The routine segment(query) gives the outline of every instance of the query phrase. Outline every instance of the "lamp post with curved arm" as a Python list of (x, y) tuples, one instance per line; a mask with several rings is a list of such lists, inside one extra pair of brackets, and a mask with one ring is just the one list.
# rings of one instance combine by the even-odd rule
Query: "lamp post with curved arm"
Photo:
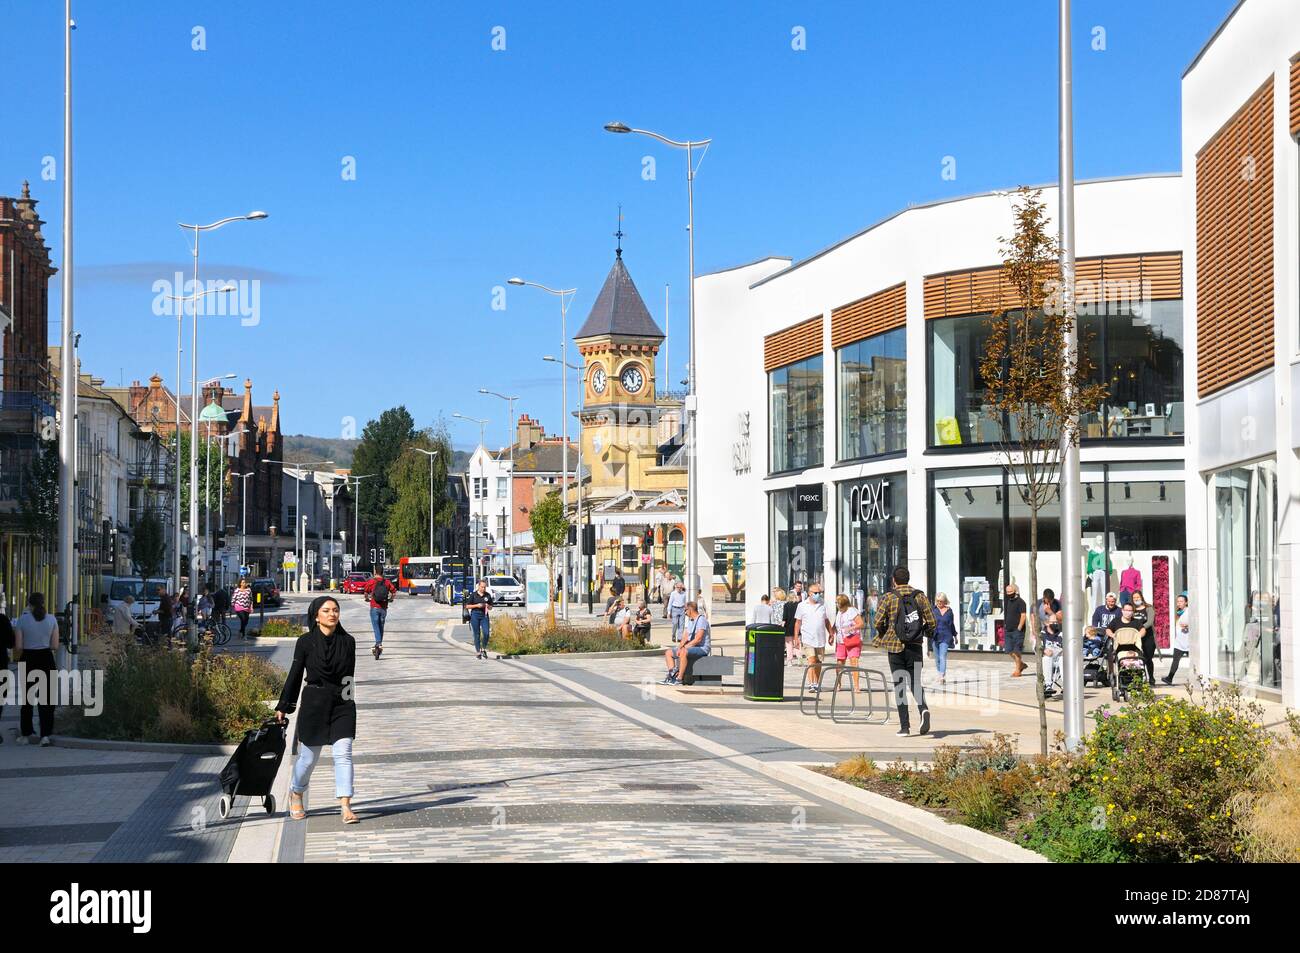
[[(192, 320), (191, 361), (191, 450), (189, 466), (191, 488), (197, 484), (197, 459), (196, 448), (199, 380), (197, 374), (197, 347), (199, 275), (198, 270), (200, 233), (217, 229), (233, 221), (264, 219), (268, 217), (265, 211), (254, 211), (245, 215), (228, 217), (205, 225), (178, 223), (179, 227), (194, 231), (192, 251), (194, 270), (193, 284), (195, 293)], [(192, 553), (197, 549), (197, 499), (191, 492), (190, 507), (190, 535)], [(192, 598), (197, 597), (198, 575), (196, 562), (192, 557), (189, 575)], [(188, 640), (191, 647), (197, 643), (197, 631), (195, 621), (191, 613), (188, 632)]]
[[(510, 473), (508, 485), (508, 498), (507, 502), (508, 514), (505, 531), (507, 541), (508, 561), (508, 574), (514, 575), (513, 543), (514, 498), (513, 494), (514, 480), (514, 453), (516, 440), (513, 434), (507, 434), (510, 441)], [(508, 422), (511, 427), (516, 426), (513, 406), (519, 396), (508, 396), (481, 387), (478, 392), (483, 395), (494, 396), (506, 401), (508, 405)]]
[(413, 446), (408, 448), (424, 454), (429, 458), (430, 470), (430, 482), (429, 486), (430, 492), (429, 537), (429, 557), (434, 556), (434, 527), (433, 523), (434, 503), (434, 459), (438, 454), (438, 450), (426, 450), (422, 448)]
[[(486, 455), (487, 451), (485, 441), (485, 427), (490, 421), (486, 419), (477, 418), (456, 412), (451, 416), (480, 425), (480, 446)], [(472, 533), (474, 540), (474, 572), (470, 579), (476, 583), (479, 574), (478, 533)], [(486, 481), (483, 469), (482, 459), (480, 459), (480, 481), (483, 488), (484, 500), (486, 500)], [(481, 511), (486, 507), (480, 507)]]
[[(584, 549), (583, 534), (583, 493), (581, 471), (582, 461), (581, 436), (579, 436), (578, 458), (574, 470), (576, 485), (576, 514), (575, 519), (577, 526), (578, 569), (575, 569), (575, 576), (585, 568), (584, 581), (587, 591), (588, 611), (592, 613), (592, 600), (590, 563)], [(544, 355), (543, 360), (547, 362), (558, 363), (575, 372), (575, 381), (579, 394), (583, 393), (581, 386), (582, 365), (563, 362), (551, 355)]]
[[(569, 296), (576, 294), (576, 288), (564, 289), (554, 289), (538, 283), (527, 281), (517, 277), (513, 277), (507, 280), (510, 285), (534, 287), (560, 298), (561, 307), (561, 363), (565, 359), (567, 344), (566, 318)], [(561, 496), (564, 506), (567, 507), (568, 472), (567, 401), (567, 377), (562, 366), (561, 370), (562, 392), (562, 455)], [(561, 597), (562, 605), (562, 617), (566, 622), (569, 618), (568, 584), (569, 580), (569, 548), (566, 544), (563, 548)]]
[(605, 130), (617, 134), (638, 134), (648, 136), (672, 147), (685, 149), (687, 158), (689, 284), (688, 289), (688, 334), (689, 340), (688, 391), (685, 403), (687, 418), (686, 446), (688, 459), (687, 494), (687, 599), (693, 602), (698, 596), (698, 520), (696, 441), (696, 369), (693, 201), (693, 182), (695, 175), (693, 152), (697, 147), (707, 147), (712, 139), (678, 141), (648, 130), (634, 128), (620, 122), (611, 122), (604, 126)]

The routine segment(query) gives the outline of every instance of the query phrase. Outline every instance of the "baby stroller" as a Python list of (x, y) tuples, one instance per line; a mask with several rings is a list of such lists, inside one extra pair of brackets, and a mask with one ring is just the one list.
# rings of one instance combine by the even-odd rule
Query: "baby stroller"
[(261, 727), (248, 731), (220, 775), (220, 781), (223, 792), (219, 804), (219, 813), (224, 820), (230, 812), (235, 795), (259, 797), (267, 814), (274, 814), (276, 803), (271, 791), (286, 747), (285, 727), (273, 719), (263, 722)]
[(1104, 632), (1099, 633), (1097, 629), (1090, 627), (1086, 630), (1083, 645), (1083, 669), (1082, 678), (1085, 689), (1090, 683), (1097, 687), (1110, 686), (1110, 681), (1107, 662), (1106, 639)]
[(1129, 702), (1133, 686), (1143, 684), (1146, 679), (1145, 662), (1141, 647), (1141, 630), (1135, 627), (1125, 626), (1115, 631), (1110, 653), (1109, 673), (1113, 700)]

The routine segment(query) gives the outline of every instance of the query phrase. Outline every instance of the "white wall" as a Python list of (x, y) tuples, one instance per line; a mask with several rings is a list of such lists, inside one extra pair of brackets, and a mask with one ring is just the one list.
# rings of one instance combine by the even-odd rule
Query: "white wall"
[[(1293, 433), (1300, 359), (1300, 151), (1289, 131), (1289, 61), (1300, 52), (1300, 13), (1294, 0), (1247, 0), (1237, 8), (1182, 79), (1183, 168), (1182, 203), (1186, 209), (1184, 271), (1186, 341), (1194, 343), (1198, 308), (1195, 235), (1196, 155), (1266, 81), (1273, 84), (1274, 263), (1275, 369), (1199, 401), (1187, 418), (1187, 446), (1192, 449), (1188, 485), (1189, 587), (1208, 596), (1193, 605), (1196, 618), (1193, 658), (1202, 672), (1209, 672), (1215, 621), (1212, 615), (1215, 569), (1212, 558), (1209, 471), (1263, 456), (1276, 456), (1279, 493), (1279, 560), (1284, 704), (1300, 705), (1300, 684), (1296, 671), (1300, 648), (1293, 603), (1297, 588), (1296, 552), (1300, 552), (1300, 469), (1294, 449), (1299, 434)], [(1195, 400), (1197, 369), (1194, 347), (1189, 347), (1185, 385), (1190, 401)]]

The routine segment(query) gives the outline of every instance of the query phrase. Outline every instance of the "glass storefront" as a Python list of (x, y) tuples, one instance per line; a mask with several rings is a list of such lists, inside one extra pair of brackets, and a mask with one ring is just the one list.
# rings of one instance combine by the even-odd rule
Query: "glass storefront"
[(862, 458), (906, 450), (906, 373), (905, 328), (898, 328), (837, 349), (839, 421), (838, 456), (841, 460)]
[(790, 488), (769, 493), (770, 507), (771, 584), (788, 590), (795, 581), (823, 581), (823, 542), (825, 519), (825, 512), (797, 512), (796, 488)]
[(1281, 688), (1282, 674), (1278, 572), (1278, 491), (1275, 461), (1269, 460), (1214, 473), (1211, 499), (1215, 554), (1211, 562), (1215, 572), (1215, 594), (1209, 617), (1214, 628), (1212, 670), (1217, 677), (1266, 688)]
[[(1013, 479), (999, 467), (933, 472), (931, 513), (932, 593), (944, 592), (958, 611), (959, 642), (962, 648), (1000, 648), (1003, 593), (1007, 582), (1017, 583), (1026, 602), (1034, 602), (1030, 589), (1031, 509)], [(1081, 534), (1083, 549), (1084, 615), (1087, 619), (1108, 591), (1120, 592), (1122, 580), (1141, 590), (1152, 607), (1158, 647), (1167, 648), (1172, 630), (1174, 597), (1183, 590), (1186, 545), (1184, 487), (1177, 466), (1112, 464), (1084, 467)], [(1062, 580), (1059, 497), (1054, 496), (1039, 510), (1037, 576), (1038, 595), (1047, 587), (1062, 595)]]
[[(1184, 433), (1183, 370), (1183, 318), (1181, 301), (1127, 301), (1082, 308), (1079, 317), (1080, 334), (1089, 341), (1088, 352), (1094, 366), (1094, 379), (1107, 382), (1109, 392), (1100, 409), (1083, 420), (1083, 439), (1176, 438)], [(987, 349), (989, 313), (936, 319), (927, 323), (929, 366), (930, 446), (980, 445), (996, 442), (1001, 436), (997, 415), (990, 407), (979, 363)]]
[(769, 374), (769, 405), (771, 429), (770, 473), (820, 466), (823, 461), (823, 393), (822, 360), (821, 354), (803, 361), (773, 370)]
[(890, 578), (895, 567), (907, 564), (907, 475), (899, 473), (837, 484), (837, 494), (840, 516), (840, 575), (836, 592), (847, 594), (860, 609), (870, 604), (871, 596), (882, 597), (890, 587)]

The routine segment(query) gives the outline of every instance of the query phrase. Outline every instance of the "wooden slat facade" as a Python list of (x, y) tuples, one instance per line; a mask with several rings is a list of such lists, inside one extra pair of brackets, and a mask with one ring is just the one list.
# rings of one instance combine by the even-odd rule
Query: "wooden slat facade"
[(832, 310), (831, 327), (832, 347), (836, 349), (864, 339), (906, 325), (906, 286), (903, 282)]
[[(1079, 303), (1089, 300), (1138, 300), (1149, 296), (1149, 300), (1180, 300), (1183, 296), (1181, 251), (1139, 255), (1085, 258), (1076, 260), (1076, 285)], [(1019, 306), (1017, 293), (1003, 277), (1003, 268), (996, 267), (926, 277), (923, 294), (925, 320), (987, 312)]]
[(1297, 55), (1290, 65), (1289, 87), (1290, 95), (1289, 128), (1290, 134), (1294, 137), (1300, 135), (1300, 54)]
[(1203, 397), (1271, 366), (1274, 361), (1274, 200), (1273, 135), (1274, 84), (1271, 77), (1196, 156), (1197, 326), (1198, 394)]
[(823, 318), (819, 315), (798, 324), (766, 336), (764, 350), (765, 370), (769, 372), (775, 369), (821, 354), (823, 349)]

